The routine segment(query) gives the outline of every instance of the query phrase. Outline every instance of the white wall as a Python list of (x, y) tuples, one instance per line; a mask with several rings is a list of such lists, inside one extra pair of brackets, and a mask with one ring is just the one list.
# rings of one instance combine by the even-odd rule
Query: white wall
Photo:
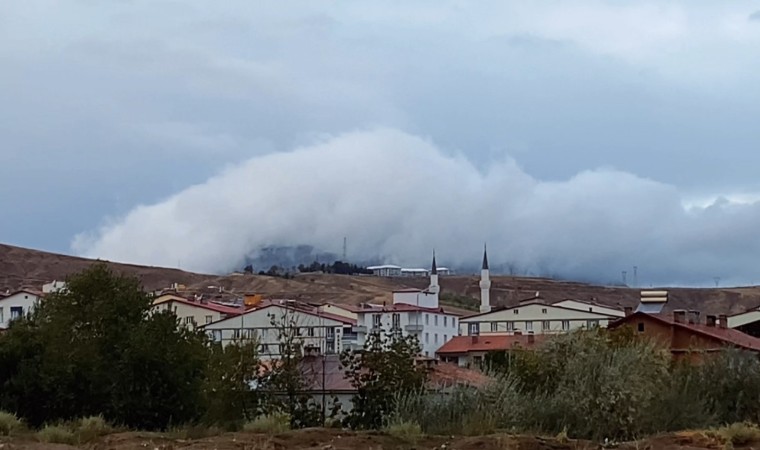
[(220, 312), (204, 308), (199, 306), (171, 300), (167, 300), (154, 305), (152, 308), (153, 311), (160, 311), (169, 310), (173, 311), (180, 321), (181, 324), (193, 328), (221, 320), (223, 316)]
[(399, 303), (428, 308), (438, 308), (439, 304), (438, 293), (429, 293), (422, 291), (399, 291), (397, 292), (393, 292), (393, 303), (395, 304)]
[(392, 328), (393, 315), (398, 313), (400, 329), (403, 337), (412, 334), (417, 335), (421, 348), (421, 354), (433, 357), (437, 349), (454, 336), (458, 335), (458, 317), (454, 315), (428, 312), (413, 312), (403, 311), (399, 312), (387, 311), (368, 311), (358, 313), (357, 325), (359, 328), (357, 344), (363, 346), (369, 333), (375, 328), (375, 316), (379, 316), (381, 334), (389, 333)]
[[(283, 323), (300, 333), (297, 339), (303, 346), (317, 346), (323, 354), (340, 353), (344, 347), (343, 336), (344, 331), (352, 329), (350, 325), (331, 319), (274, 305), (249, 311), (244, 314), (212, 323), (203, 327), (215, 341), (220, 342), (224, 345), (242, 339), (256, 339), (260, 347), (260, 354), (262, 359), (275, 359), (280, 356), (279, 346), (281, 342), (280, 335)], [(276, 325), (272, 325), (273, 317)]]
[(25, 292), (18, 292), (7, 297), (0, 299), (0, 328), (4, 329), (8, 327), (12, 319), (18, 317), (26, 315), (35, 308), (40, 297), (31, 293)]
[(736, 328), (753, 322), (760, 321), (760, 311), (756, 310), (752, 310), (754, 311), (749, 311), (732, 316), (727, 317), (727, 326), (730, 328)]
[(570, 299), (560, 301), (551, 305), (583, 311), (595, 312), (616, 317), (625, 317), (625, 312), (621, 310), (610, 307), (582, 302)]
[(607, 327), (608, 323), (617, 318), (599, 313), (554, 307), (547, 304), (533, 303), (526, 305), (518, 306), (485, 314), (467, 317), (460, 320), (460, 334), (465, 335), (470, 335), (470, 324), (477, 323), (479, 327), (479, 334), (498, 333), (508, 333), (514, 331), (528, 332), (533, 330), (534, 334), (565, 332), (583, 327), (595, 326)]

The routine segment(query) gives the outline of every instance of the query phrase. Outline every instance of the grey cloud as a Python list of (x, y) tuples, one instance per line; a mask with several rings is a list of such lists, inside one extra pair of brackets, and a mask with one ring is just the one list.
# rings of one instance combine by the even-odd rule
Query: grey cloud
[(749, 15), (748, 18), (751, 21), (760, 21), (760, 10), (758, 10)]
[(136, 208), (126, 216), (76, 240), (73, 247), (83, 255), (128, 262), (173, 265), (180, 259), (184, 268), (219, 272), (237, 268), (250, 251), (268, 245), (310, 244), (328, 251), (338, 251), (344, 236), (349, 237), (351, 259), (367, 259), (380, 255), (386, 262), (419, 265), (434, 247), (448, 265), (476, 264), (482, 243), (488, 241), (494, 264), (510, 264), (532, 273), (607, 281), (618, 279), (620, 272), (636, 264), (641, 268), (642, 282), (700, 284), (711, 282), (713, 276), (722, 276), (725, 283), (753, 280), (760, 245), (753, 225), (760, 222), (760, 203), (744, 204), (717, 202), (707, 208), (685, 208), (677, 188), (614, 170), (587, 170), (561, 182), (542, 182), (531, 177), (510, 160), (493, 164), (483, 173), (459, 155), (445, 155), (430, 142), (389, 128), (346, 134), (289, 152), (257, 157), (160, 202)]

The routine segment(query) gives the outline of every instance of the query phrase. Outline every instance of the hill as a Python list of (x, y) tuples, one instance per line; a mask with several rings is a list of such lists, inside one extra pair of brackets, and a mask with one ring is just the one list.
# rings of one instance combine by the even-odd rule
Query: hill
[[(229, 294), (256, 293), (272, 298), (291, 298), (322, 303), (327, 302), (354, 304), (371, 301), (376, 302), (390, 301), (394, 289), (413, 287), (425, 288), (429, 280), (422, 278), (384, 278), (369, 276), (352, 276), (325, 274), (300, 274), (291, 279), (258, 275), (239, 274), (221, 275), (200, 274), (174, 269), (107, 262), (114, 270), (138, 277), (147, 291), (169, 287), (174, 283), (184, 284), (192, 292), (218, 292), (220, 286)], [(492, 305), (514, 305), (525, 299), (533, 297), (537, 294), (548, 302), (571, 298), (613, 306), (636, 306), (639, 298), (639, 289), (615, 286), (605, 286), (541, 278), (494, 276), (491, 295)], [(40, 288), (42, 284), (54, 280), (60, 280), (93, 264), (93, 260), (0, 244), (0, 288), (13, 290), (23, 287)], [(760, 286), (732, 288), (668, 288), (671, 297), (666, 309), (693, 309), (712, 314), (732, 314), (760, 305)], [(477, 276), (447, 276), (440, 279), (442, 302), (462, 311), (477, 309), (479, 290)]]

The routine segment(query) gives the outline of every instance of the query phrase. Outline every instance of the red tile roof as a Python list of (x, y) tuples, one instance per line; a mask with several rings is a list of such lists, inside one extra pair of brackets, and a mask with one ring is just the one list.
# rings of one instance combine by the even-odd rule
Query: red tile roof
[(199, 301), (193, 301), (180, 297), (172, 295), (164, 300), (154, 303), (153, 306), (171, 302), (176, 302), (185, 304), (225, 314), (229, 316), (242, 314), (243, 308), (237, 308), (221, 305), (211, 302), (203, 303)]
[(530, 342), (530, 336), (522, 334), (520, 335), (486, 335), (476, 336), (455, 336), (436, 351), (436, 354), (442, 355), (447, 354), (461, 354), (471, 352), (482, 352), (504, 350), (508, 350), (514, 348), (533, 348), (542, 343), (547, 339), (547, 335), (532, 335), (533, 342)]
[(610, 324), (610, 328), (614, 328), (629, 322), (636, 317), (647, 316), (674, 327), (679, 327), (700, 335), (712, 338), (722, 342), (727, 345), (734, 346), (753, 351), (760, 352), (760, 339), (749, 335), (735, 329), (727, 328), (723, 328), (719, 326), (708, 326), (704, 324), (694, 324), (675, 322), (672, 316), (661, 314), (650, 314), (638, 312)]
[(263, 309), (269, 307), (276, 306), (320, 317), (326, 318), (351, 325), (356, 325), (358, 321), (341, 315), (319, 311), (319, 309), (306, 303), (296, 301), (274, 300), (266, 300), (256, 307), (249, 309), (246, 313), (250, 311)]

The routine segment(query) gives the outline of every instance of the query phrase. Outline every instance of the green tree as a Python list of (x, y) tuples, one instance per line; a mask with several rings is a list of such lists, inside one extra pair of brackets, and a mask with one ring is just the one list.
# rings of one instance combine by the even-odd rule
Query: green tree
[(422, 388), (426, 381), (426, 370), (416, 365), (415, 358), (420, 353), (420, 347), (416, 336), (410, 335), (403, 337), (396, 333), (386, 334), (370, 333), (363, 349), (358, 351), (345, 351), (341, 356), (342, 365), (346, 368), (346, 375), (351, 381), (352, 385), (357, 391), (352, 400), (354, 408), (346, 418), (346, 424), (355, 429), (377, 429), (384, 425), (383, 421), (393, 412), (395, 397), (401, 394), (413, 392)]
[(201, 387), (208, 354), (205, 336), (178, 326), (177, 318), (170, 312), (151, 313), (151, 299), (143, 292), (137, 279), (113, 273), (105, 264), (95, 264), (86, 270), (69, 278), (65, 290), (48, 295), (29, 317), (16, 321), (0, 339), (0, 408), (15, 411), (33, 425), (79, 417), (102, 414), (110, 421), (134, 427), (153, 429), (196, 419), (200, 414)]
[(257, 349), (257, 341), (248, 340), (233, 343), (223, 346), (217, 343), (212, 345), (203, 391), (205, 403), (205, 412), (203, 420), (208, 425), (216, 424), (228, 429), (239, 429), (243, 423), (256, 417), (260, 401), (257, 391), (251, 388), (257, 382), (260, 365)]

